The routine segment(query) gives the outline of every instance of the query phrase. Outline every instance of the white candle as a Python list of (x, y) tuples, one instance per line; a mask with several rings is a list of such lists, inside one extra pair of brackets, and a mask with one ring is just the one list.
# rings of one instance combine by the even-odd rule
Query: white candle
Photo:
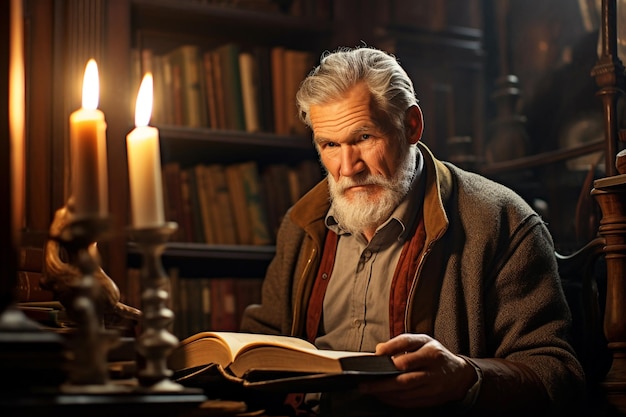
[(165, 224), (162, 189), (159, 137), (157, 128), (148, 126), (152, 110), (153, 92), (153, 81), (151, 73), (147, 73), (143, 79), (138, 93), (135, 112), (135, 128), (126, 136), (131, 199), (133, 226), (137, 228), (157, 227)]
[(105, 215), (108, 207), (107, 198), (106, 136), (106, 124), (103, 112), (97, 109), (99, 98), (99, 85), (97, 63), (91, 58), (86, 65), (83, 83), (82, 98), (82, 108), (70, 114), (70, 137), (72, 169), (72, 191), (74, 199), (74, 208), (77, 216), (94, 215)]

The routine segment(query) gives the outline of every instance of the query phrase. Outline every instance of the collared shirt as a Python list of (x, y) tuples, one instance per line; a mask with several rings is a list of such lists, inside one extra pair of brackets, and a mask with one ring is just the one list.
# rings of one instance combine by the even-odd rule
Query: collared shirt
[(416, 171), (409, 193), (393, 212), (388, 220), (378, 227), (374, 236), (369, 243), (362, 235), (353, 235), (347, 232), (337, 223), (332, 206), (325, 219), (326, 226), (337, 234), (339, 238), (334, 265), (323, 302), (322, 330), (323, 334), (315, 342), (318, 348), (325, 349), (357, 351), (375, 351), (376, 344), (390, 339), (389, 308), (390, 288), (395, 269), (410, 227), (414, 227), (422, 200), (423, 186), (422, 176), (423, 164), (423, 156), (418, 151)]

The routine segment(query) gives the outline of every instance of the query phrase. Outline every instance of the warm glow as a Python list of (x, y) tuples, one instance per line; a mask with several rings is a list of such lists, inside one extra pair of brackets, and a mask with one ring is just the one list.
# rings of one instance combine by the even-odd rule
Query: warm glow
[(152, 74), (149, 72), (145, 74), (139, 89), (136, 103), (135, 114), (135, 123), (136, 127), (148, 126), (151, 116), (153, 101), (153, 79)]
[(82, 97), (82, 108), (92, 110), (97, 110), (99, 99), (99, 78), (97, 65), (94, 59), (90, 59), (86, 66), (83, 82)]
[(24, 225), (25, 199), (25, 79), (24, 56), (24, 23), (23, 8), (21, 0), (12, 0), (10, 10), (11, 14), (10, 29), (9, 85), (9, 115), (11, 196), (9, 196), (12, 203), (12, 239), (15, 247), (19, 246), (20, 233)]

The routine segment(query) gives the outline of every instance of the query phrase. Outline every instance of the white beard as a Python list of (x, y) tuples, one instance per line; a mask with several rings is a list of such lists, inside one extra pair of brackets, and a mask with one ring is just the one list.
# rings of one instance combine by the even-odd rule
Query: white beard
[[(347, 177), (341, 178), (339, 182), (335, 181), (332, 175), (327, 174), (331, 202), (336, 220), (343, 229), (353, 234), (360, 233), (367, 229), (374, 229), (383, 224), (408, 193), (415, 173), (417, 146), (408, 146), (405, 158), (401, 160), (394, 177), (387, 179), (383, 177), (367, 174), (362, 177), (351, 178)], [(345, 190), (351, 187), (364, 184), (371, 185), (377, 185), (383, 188), (383, 192), (374, 198), (370, 197), (368, 192), (364, 191), (352, 194), (351, 199), (346, 198)]]

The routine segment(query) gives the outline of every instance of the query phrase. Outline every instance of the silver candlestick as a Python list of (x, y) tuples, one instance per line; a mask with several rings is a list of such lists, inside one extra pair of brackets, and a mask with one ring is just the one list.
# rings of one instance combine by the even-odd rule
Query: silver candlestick
[(161, 258), (165, 245), (169, 238), (177, 229), (177, 223), (169, 222), (162, 226), (134, 229), (130, 233), (142, 254), (143, 260), (141, 269), (142, 307), (143, 316), (142, 325), (142, 333), (137, 340), (137, 350), (145, 359), (145, 365), (138, 373), (138, 379), (141, 386), (151, 390), (160, 391), (178, 391), (183, 390), (183, 386), (170, 380), (172, 372), (167, 366), (167, 356), (178, 343), (178, 338), (168, 331), (168, 326), (173, 322), (174, 314), (166, 305), (169, 298), (169, 279), (163, 268)]

